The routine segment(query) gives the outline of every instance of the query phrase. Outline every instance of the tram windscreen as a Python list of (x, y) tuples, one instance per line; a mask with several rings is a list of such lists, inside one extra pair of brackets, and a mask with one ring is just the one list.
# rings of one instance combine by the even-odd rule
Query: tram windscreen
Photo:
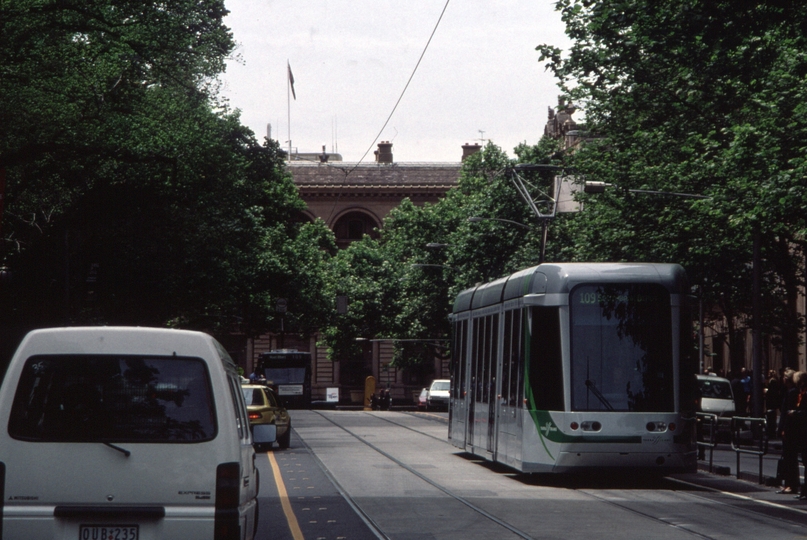
[(659, 284), (640, 284), (618, 285), (592, 284), (577, 286), (570, 295), (571, 347), (571, 408), (576, 411), (674, 412), (674, 390), (670, 294)]

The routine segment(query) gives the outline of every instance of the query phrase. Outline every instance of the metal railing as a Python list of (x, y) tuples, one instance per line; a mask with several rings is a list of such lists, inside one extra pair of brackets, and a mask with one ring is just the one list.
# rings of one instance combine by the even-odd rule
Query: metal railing
[(714, 450), (717, 445), (717, 437), (719, 425), (719, 418), (716, 414), (698, 412), (696, 415), (696, 439), (698, 450), (698, 459), (704, 459), (707, 448), (709, 452), (709, 473), (713, 472), (713, 464)]
[(731, 442), (732, 448), (736, 453), (736, 474), (738, 479), (740, 476), (740, 463), (741, 455), (745, 454), (758, 456), (759, 464), (759, 484), (764, 484), (763, 467), (763, 458), (767, 453), (768, 449), (767, 426), (767, 422), (766, 418), (736, 417), (731, 418)]

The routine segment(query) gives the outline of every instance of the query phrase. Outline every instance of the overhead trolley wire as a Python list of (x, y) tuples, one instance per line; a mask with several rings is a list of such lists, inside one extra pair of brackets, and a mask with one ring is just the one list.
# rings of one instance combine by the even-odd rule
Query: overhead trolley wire
[[(344, 181), (346, 182), (348, 176), (358, 168), (372, 149), (389, 123), (414, 77), (423, 59), (438, 28), (451, 0), (446, 0), (443, 8), (418, 60), (396, 102), (380, 130), (358, 162), (351, 168), (343, 171), (345, 175)], [(336, 200), (327, 221), (330, 220), (338, 203), (340, 195), (338, 195)], [(341, 167), (331, 165), (334, 167), (342, 169)]]
[(447, 0), (429, 38), (410, 76), (399, 97), (379, 132), (354, 168), (351, 171), (355, 169), (364, 159), (373, 147), (387, 126), (408, 88), (424, 57), (445, 13), (451, 0)]

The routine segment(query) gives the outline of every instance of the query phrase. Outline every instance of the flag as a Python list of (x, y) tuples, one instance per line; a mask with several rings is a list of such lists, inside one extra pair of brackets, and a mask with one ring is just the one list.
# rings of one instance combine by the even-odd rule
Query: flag
[(290, 65), (287, 61), (288, 75), (288, 79), (292, 94), (295, 100), (296, 100), (296, 95), (294, 87), (294, 79), (290, 66)]

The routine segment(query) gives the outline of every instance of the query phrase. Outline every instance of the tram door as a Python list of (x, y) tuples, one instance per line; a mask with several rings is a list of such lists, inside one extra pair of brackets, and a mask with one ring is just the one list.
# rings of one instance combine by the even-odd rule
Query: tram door
[(496, 455), (498, 460), (507, 463), (520, 458), (518, 450), (521, 437), (519, 407), (524, 392), (520, 392), (523, 367), (521, 344), (522, 317), (523, 309), (515, 302), (505, 306), (505, 310), (502, 316), (502, 331), (500, 339), (501, 349), (499, 378), (499, 404), (496, 421)]
[(469, 418), (468, 441), (473, 445), (475, 452), (482, 451), (493, 453), (495, 449), (495, 431), (497, 384), (497, 364), (496, 360), (498, 337), (498, 325), (499, 315), (491, 311), (473, 320), (473, 343), (471, 353), (471, 377), (472, 389), (469, 401)]
[(454, 359), (452, 366), (451, 404), (449, 415), (450, 434), (456, 445), (463, 448), (467, 445), (469, 400), (468, 398), (470, 389), (469, 374), (470, 361), (468, 357), (469, 324), (470, 320), (467, 316), (461, 320), (455, 320), (453, 328), (454, 332), (452, 354)]

